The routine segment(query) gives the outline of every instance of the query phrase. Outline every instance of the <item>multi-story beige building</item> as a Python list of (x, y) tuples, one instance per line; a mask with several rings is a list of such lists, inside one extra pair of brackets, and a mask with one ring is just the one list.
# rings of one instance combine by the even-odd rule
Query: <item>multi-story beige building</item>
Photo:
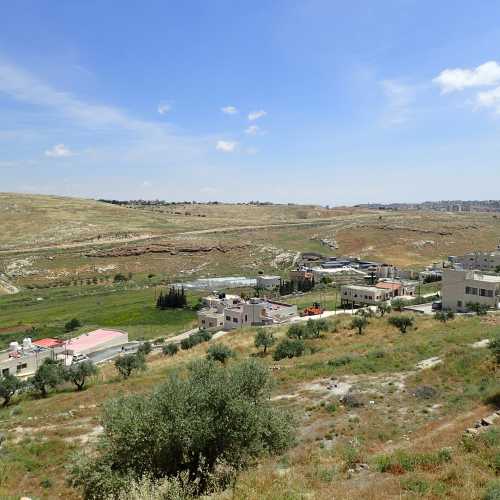
[(459, 257), (450, 257), (450, 260), (454, 263), (456, 267), (460, 266), (464, 269), (469, 270), (477, 270), (494, 272), (500, 265), (500, 244), (496, 251), (484, 252), (471, 252)]
[(350, 285), (345, 285), (341, 287), (341, 306), (346, 307), (357, 306), (378, 305), (389, 300), (393, 297), (393, 291), (379, 288), (372, 286)]
[(488, 275), (476, 270), (465, 270), (445, 269), (443, 274), (442, 289), (441, 289), (443, 309), (459, 312), (466, 312), (468, 309), (467, 304), (472, 303), (477, 303), (486, 305), (491, 308), (498, 309), (500, 304), (500, 276)]
[(284, 303), (260, 299), (255, 298), (231, 307), (224, 309), (224, 329), (229, 330), (251, 326), (267, 325), (275, 323), (281, 323), (297, 315), (297, 306)]

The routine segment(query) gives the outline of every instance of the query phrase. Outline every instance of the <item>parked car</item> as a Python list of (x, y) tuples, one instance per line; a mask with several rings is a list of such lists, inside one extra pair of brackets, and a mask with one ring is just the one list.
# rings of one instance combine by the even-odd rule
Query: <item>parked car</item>
[(72, 363), (78, 363), (86, 361), (88, 361), (88, 356), (84, 354), (76, 354), (78, 355), (74, 355), (72, 359)]
[(442, 302), (440, 301), (434, 301), (432, 304), (432, 310), (434, 311), (438, 311), (442, 310)]

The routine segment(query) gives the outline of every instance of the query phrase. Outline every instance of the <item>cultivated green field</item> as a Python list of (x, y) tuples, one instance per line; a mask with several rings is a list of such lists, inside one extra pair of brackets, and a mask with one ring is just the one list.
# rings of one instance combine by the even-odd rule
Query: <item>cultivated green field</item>
[[(94, 286), (81, 290), (76, 287), (56, 289), (47, 289), (24, 292), (14, 295), (0, 297), (0, 346), (6, 346), (10, 341), (22, 339), (25, 334), (34, 334), (35, 338), (46, 336), (64, 336), (64, 323), (75, 317), (84, 324), (79, 331), (88, 331), (93, 328), (106, 327), (122, 329), (127, 331), (131, 339), (144, 339), (164, 337), (187, 330), (197, 323), (195, 311), (189, 307), (181, 310), (160, 310), (155, 307), (155, 296), (160, 289), (151, 288), (138, 290), (116, 287), (110, 289)], [(197, 302), (199, 295), (190, 293), (189, 300), (191, 307)], [(71, 332), (73, 336), (78, 332)]]

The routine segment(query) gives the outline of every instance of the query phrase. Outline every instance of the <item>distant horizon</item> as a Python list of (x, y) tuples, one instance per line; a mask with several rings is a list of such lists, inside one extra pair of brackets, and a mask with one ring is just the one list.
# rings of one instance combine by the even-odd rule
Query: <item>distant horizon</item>
[(444, 203), (475, 203), (479, 204), (490, 203), (500, 203), (500, 199), (453, 199), (431, 200), (404, 202), (399, 201), (393, 202), (374, 202), (346, 204), (335, 204), (303, 203), (290, 201), (280, 202), (269, 200), (247, 200), (243, 201), (219, 200), (215, 199), (209, 200), (182, 199), (177, 200), (165, 198), (132, 198), (128, 199), (95, 197), (75, 196), (59, 194), (21, 192), (10, 191), (12, 192), (0, 192), (0, 195), (12, 195), (49, 197), (66, 198), (72, 198), (93, 201), (109, 202), (113, 201), (121, 203), (144, 202), (155, 202), (175, 204), (226, 204), (231, 205), (235, 204), (272, 205), (281, 205), (316, 206), (334, 208), (349, 208), (364, 207), (368, 205), (380, 206), (403, 205), (418, 205)]

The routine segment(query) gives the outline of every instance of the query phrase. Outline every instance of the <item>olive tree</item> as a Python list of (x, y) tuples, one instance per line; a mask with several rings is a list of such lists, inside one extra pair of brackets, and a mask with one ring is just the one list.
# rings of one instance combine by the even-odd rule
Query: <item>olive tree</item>
[(207, 359), (209, 360), (221, 362), (223, 364), (225, 364), (227, 360), (235, 355), (233, 350), (228, 346), (224, 344), (214, 344), (209, 347), (207, 351)]
[(126, 379), (131, 375), (133, 371), (141, 371), (145, 370), (146, 366), (145, 356), (141, 351), (136, 353), (126, 354), (117, 358), (115, 362), (115, 366), (118, 371), (123, 378)]
[(265, 355), (267, 351), (267, 348), (271, 347), (275, 342), (276, 340), (272, 332), (273, 331), (267, 331), (261, 328), (256, 331), (255, 339), (254, 344), (256, 348), (263, 348), (263, 354)]
[(377, 307), (377, 311), (380, 315), (382, 318), (386, 313), (388, 314), (391, 312), (392, 308), (391, 304), (387, 302), (381, 302)]
[(357, 329), (359, 335), (362, 335), (364, 330), (368, 325), (369, 321), (367, 317), (363, 315), (357, 315), (352, 318), (351, 324), (351, 328), (353, 329)]
[(301, 323), (294, 323), (288, 328), (287, 332), (287, 336), (290, 338), (295, 339), (302, 339), (306, 337), (307, 337), (307, 330), (305, 325)]
[(186, 376), (171, 374), (166, 382), (158, 386), (151, 393), (122, 396), (105, 403), (102, 420), (103, 430), (97, 451), (80, 457), (73, 464), (71, 474), (73, 485), (81, 488), (85, 499), (115, 498), (133, 482), (147, 476), (157, 480), (187, 477), (197, 494), (209, 493), (214, 482), (221, 487), (226, 487), (236, 472), (246, 467), (262, 454), (280, 454), (292, 443), (293, 429), (289, 415), (273, 406), (269, 398), (272, 381), (269, 369), (255, 360), (246, 360), (226, 368), (207, 360), (199, 360), (190, 366)]
[(97, 367), (90, 361), (82, 361), (84, 362), (74, 363), (65, 369), (64, 377), (68, 381), (72, 382), (76, 387), (78, 391), (83, 390), (86, 380), (93, 375), (97, 374)]
[(402, 312), (404, 307), (405, 307), (406, 303), (403, 299), (399, 298), (398, 298), (391, 300), (391, 308), (396, 311), (401, 312)]
[(305, 350), (305, 345), (303, 340), (299, 339), (283, 339), (277, 346), (276, 350), (273, 354), (273, 359), (276, 361), (286, 358), (298, 357), (302, 356)]
[(400, 315), (398, 316), (393, 316), (388, 319), (389, 324), (399, 329), (403, 334), (406, 333), (407, 329), (413, 326), (414, 322), (414, 318), (410, 316), (404, 315)]
[(34, 376), (29, 379), (28, 382), (35, 391), (39, 392), (42, 397), (46, 397), (50, 388), (55, 388), (64, 381), (64, 369), (60, 363), (51, 359), (45, 359), (35, 372)]
[(0, 377), (0, 395), (3, 399), (3, 406), (7, 406), (10, 402), (12, 398), (24, 385), (20, 379), (14, 375), (10, 374), (5, 375)]

